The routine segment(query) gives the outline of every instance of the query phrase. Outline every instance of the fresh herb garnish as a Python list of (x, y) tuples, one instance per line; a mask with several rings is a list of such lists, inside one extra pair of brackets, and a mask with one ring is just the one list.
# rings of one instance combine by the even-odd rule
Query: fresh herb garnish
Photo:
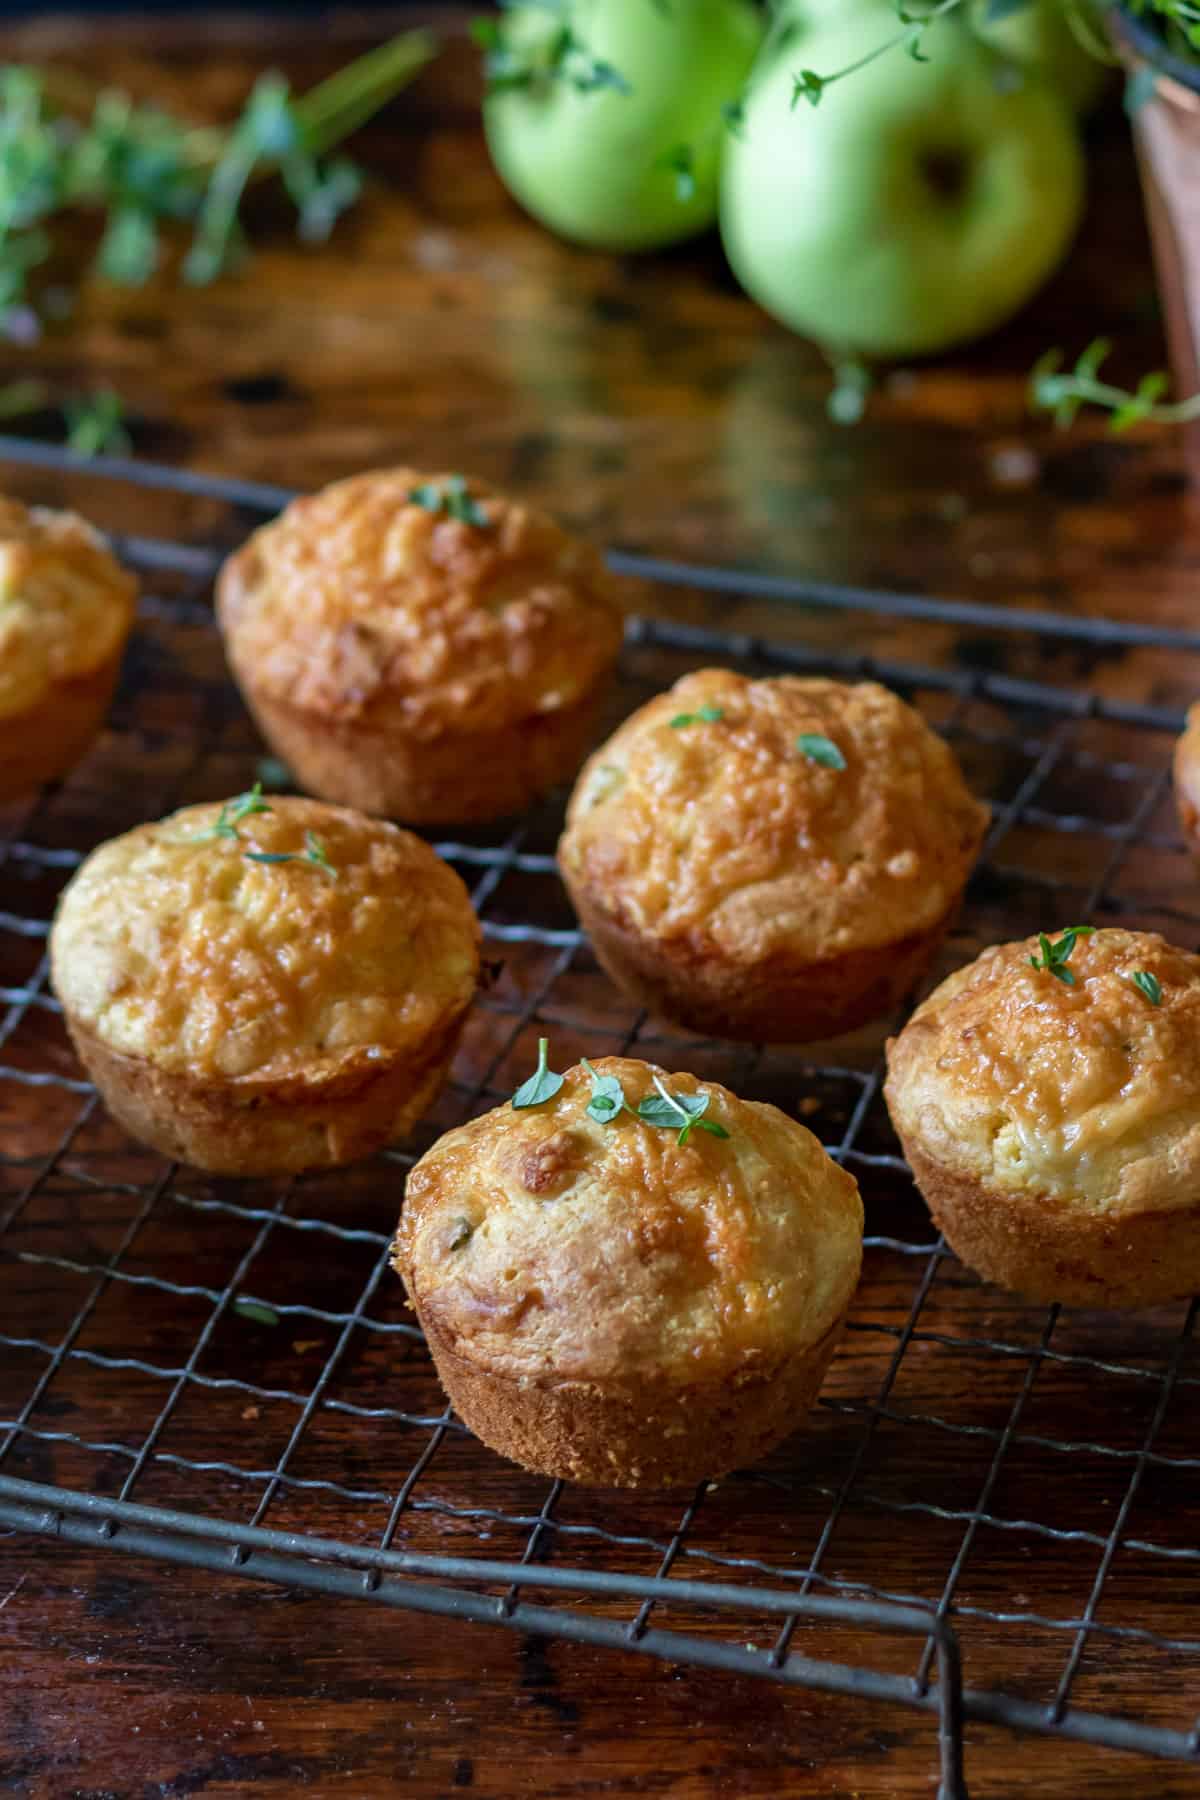
[[(189, 836), (188, 841), (196, 843), (221, 839), (231, 839), (242, 842), (238, 826), (245, 820), (254, 816), (273, 813), (274, 809), (263, 797), (263, 784), (260, 778), (250, 790), (222, 804), (217, 818), (213, 825)], [(305, 834), (305, 849), (302, 853), (265, 851), (251, 848), (243, 851), (246, 860), (265, 865), (275, 865), (298, 861), (310, 863), (337, 879), (338, 871), (331, 861), (321, 840), (309, 829)]]
[(462, 523), (477, 527), (486, 527), (489, 523), (486, 511), (470, 496), (465, 478), (460, 474), (453, 474), (442, 484), (427, 482), (409, 490), (408, 497), (409, 501), (433, 513), (442, 513)]
[(706, 723), (717, 722), (724, 718), (724, 710), (720, 707), (709, 703), (692, 712), (685, 712), (675, 715), (669, 722), (671, 729), (680, 729), (702, 722)]
[(580, 1062), (592, 1080), (592, 1097), (586, 1110), (589, 1116), (601, 1123), (608, 1123), (622, 1111), (630, 1112), (632, 1116), (637, 1116), (629, 1106), (619, 1079), (611, 1075), (599, 1075), (588, 1060), (584, 1057)]
[(1030, 379), (1030, 404), (1033, 410), (1051, 412), (1058, 427), (1069, 428), (1082, 404), (1092, 404), (1110, 411), (1109, 429), (1117, 434), (1144, 420), (1172, 424), (1188, 423), (1200, 418), (1200, 393), (1175, 403), (1163, 400), (1169, 384), (1168, 377), (1162, 370), (1144, 374), (1133, 392), (1099, 379), (1099, 370), (1113, 348), (1109, 339), (1097, 338), (1081, 353), (1073, 369), (1062, 369), (1063, 353), (1058, 349), (1049, 350), (1035, 363)]
[(337, 879), (338, 871), (329, 858), (323, 843), (310, 829), (305, 834), (305, 851), (302, 860), (309, 862), (330, 875), (333, 879)]
[(259, 80), (239, 120), (229, 129), (189, 125), (151, 105), (137, 104), (123, 93), (97, 92), (88, 80), (56, 66), (42, 70), (12, 65), (0, 68), (0, 331), (11, 337), (35, 337), (41, 327), (28, 298), (31, 273), (50, 260), (58, 247), (52, 235), (67, 214), (84, 208), (102, 213), (103, 228), (93, 267), (100, 276), (117, 284), (142, 285), (160, 262), (159, 232), (164, 225), (191, 223), (195, 235), (183, 269), (189, 282), (211, 281), (243, 255), (246, 241), (238, 214), (247, 185), (278, 172), (299, 216), (299, 234), (306, 242), (326, 237), (339, 213), (358, 196), (358, 174), (346, 160), (325, 161), (327, 153), (405, 85), (432, 56), (437, 44), (428, 31), (410, 31), (371, 51), (297, 99), (277, 74)]
[(518, 1110), (537, 1106), (554, 1097), (563, 1086), (564, 1076), (550, 1070), (548, 1066), (548, 1039), (540, 1038), (538, 1044), (538, 1062), (536, 1072), (522, 1084), (512, 1096), (511, 1106)]
[(685, 1145), (693, 1128), (697, 1127), (719, 1138), (729, 1138), (729, 1133), (725, 1127), (701, 1116), (706, 1112), (712, 1097), (707, 1093), (692, 1095), (671, 1095), (656, 1073), (652, 1078), (658, 1096), (647, 1096), (638, 1105), (637, 1116), (646, 1123), (678, 1130), (677, 1145)]
[[(310, 829), (305, 834), (305, 849), (302, 853), (290, 852), (268, 852), (248, 849), (244, 853), (247, 860), (266, 865), (282, 864), (297, 861), (308, 863), (326, 872), (336, 881), (339, 871), (330, 860), (322, 842)], [(269, 807), (261, 810), (271, 811)]]
[(841, 771), (848, 767), (840, 748), (827, 737), (816, 733), (807, 733), (799, 736), (796, 741), (796, 748), (809, 760), (829, 769)]
[(1147, 971), (1141, 969), (1133, 971), (1131, 978), (1134, 984), (1149, 1002), (1156, 1007), (1160, 1005), (1162, 996), (1161, 985), (1157, 977)]
[(191, 841), (198, 842), (221, 838), (240, 839), (237, 825), (247, 818), (260, 814), (270, 814), (273, 809), (262, 797), (262, 781), (255, 781), (252, 789), (222, 804), (218, 817), (213, 825), (193, 835)]
[[(583, 95), (608, 89), (626, 96), (632, 92), (629, 82), (611, 63), (594, 56), (570, 25), (563, 22), (535, 43), (525, 41), (516, 46), (507, 40), (502, 22), (488, 16), (473, 20), (470, 29), (474, 41), (483, 50), (486, 91), (489, 96), (510, 90), (561, 82)], [(556, 4), (547, 5), (548, 13), (559, 10)]]
[[(76, 455), (91, 456), (106, 453), (124, 454), (132, 448), (132, 441), (125, 424), (123, 403), (114, 390), (107, 388), (67, 396), (60, 405), (52, 401), (50, 390), (45, 382), (32, 378), (22, 378), (0, 386), (0, 420), (11, 422), (49, 415), (51, 420), (60, 415), (63, 441)], [(0, 218), (0, 283), (4, 256), (3, 225)], [(4, 324), (0, 319), (0, 335)]]
[(1066, 965), (1080, 937), (1093, 934), (1095, 928), (1089, 925), (1065, 927), (1056, 943), (1052, 943), (1045, 933), (1039, 933), (1040, 957), (1036, 954), (1029, 956), (1030, 967), (1047, 972), (1066, 985), (1072, 986), (1077, 985), (1075, 975)]
[(239, 1296), (232, 1303), (232, 1310), (242, 1317), (260, 1324), (271, 1326), (279, 1325), (280, 1320), (279, 1315), (273, 1308), (263, 1303)]
[(132, 448), (131, 440), (124, 423), (124, 407), (120, 398), (112, 388), (103, 388), (86, 395), (65, 400), (63, 408), (67, 429), (66, 443), (69, 449), (82, 456), (93, 456), (106, 453), (125, 454)]

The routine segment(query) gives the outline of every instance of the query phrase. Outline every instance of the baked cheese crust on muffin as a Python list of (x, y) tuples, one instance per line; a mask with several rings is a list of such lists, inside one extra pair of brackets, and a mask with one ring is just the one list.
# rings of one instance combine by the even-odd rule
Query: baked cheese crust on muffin
[(80, 758), (101, 728), (115, 686), (124, 646), (133, 623), (136, 595), (135, 579), (119, 565), (100, 535), (76, 513), (27, 506), (15, 499), (0, 497), (0, 802), (16, 798), (67, 772)]
[(689, 675), (636, 712), (587, 762), (572, 796), (558, 860), (572, 900), (602, 965), (641, 1004), (703, 1034), (769, 1042), (806, 1042), (848, 1031), (896, 1005), (924, 970), (953, 919), (987, 824), (988, 810), (970, 795), (951, 750), (906, 703), (878, 684), (789, 677), (756, 680), (713, 668)]
[(101, 845), (80, 868), (61, 897), (51, 936), (52, 977), (75, 1048), (112, 1114), (134, 1135), (172, 1157), (212, 1171), (240, 1175), (293, 1172), (352, 1161), (405, 1134), (433, 1103), (476, 988), (480, 932), (463, 882), (423, 841), (392, 825), (306, 799), (263, 798), (256, 792), (223, 804), (195, 805)]
[[(721, 1086), (634, 1060), (607, 1058), (569, 1070), (549, 1100), (526, 1108), (509, 1103), (444, 1135), (411, 1171), (393, 1255), (448, 1394), (463, 1421), (488, 1445), (531, 1470), (595, 1485), (659, 1487), (698, 1480), (760, 1457), (802, 1423), (820, 1387), (860, 1274), (863, 1216), (857, 1185), (806, 1129), (770, 1105), (743, 1101)], [(697, 1113), (724, 1136), (696, 1125), (679, 1141), (687, 1118)], [(667, 1122), (633, 1116), (649, 1103)], [(684, 1102), (676, 1118), (662, 1092)], [(625, 1105), (596, 1116), (619, 1093)]]
[(1189, 708), (1185, 728), (1176, 743), (1173, 763), (1174, 785), (1177, 810), (1186, 840), (1193, 851), (1200, 855), (1200, 701)]
[(594, 547), (570, 535), (543, 512), (505, 497), (481, 482), (399, 468), (361, 474), (294, 502), (225, 563), (218, 584), (218, 609), (230, 665), (264, 735), (303, 785), (325, 798), (416, 823), (469, 823), (513, 814), (574, 774), (584, 751), (623, 636), (619, 585)]
[(887, 1103), (914, 1175), (936, 1222), (961, 1260), (992, 1281), (1042, 1300), (1105, 1306), (1143, 1305), (1188, 1295), (1200, 1288), (1200, 958), (1152, 934), (1104, 928), (1089, 935), (1068, 931), (1038, 938), (991, 948), (940, 985), (888, 1047)]

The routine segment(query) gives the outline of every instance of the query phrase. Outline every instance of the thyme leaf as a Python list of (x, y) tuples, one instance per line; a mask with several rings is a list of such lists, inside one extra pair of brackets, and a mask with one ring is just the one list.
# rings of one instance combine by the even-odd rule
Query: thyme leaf
[(548, 1038), (539, 1038), (538, 1049), (538, 1063), (534, 1074), (518, 1087), (511, 1100), (511, 1107), (520, 1110), (540, 1105), (555, 1096), (563, 1086), (564, 1076), (551, 1071), (548, 1066)]
[(581, 1062), (592, 1081), (592, 1097), (586, 1109), (588, 1116), (602, 1123), (610, 1122), (623, 1111), (628, 1111), (633, 1116), (637, 1116), (629, 1106), (621, 1083), (617, 1077), (610, 1075), (599, 1075), (588, 1060), (584, 1057)]
[(685, 712), (675, 715), (669, 722), (671, 728), (678, 730), (694, 724), (717, 722), (724, 718), (724, 709), (709, 703), (692, 712)]
[(190, 841), (199, 842), (222, 838), (238, 839), (240, 835), (237, 827), (244, 819), (260, 814), (270, 814), (273, 809), (262, 797), (262, 781), (258, 779), (250, 790), (222, 804), (217, 819), (213, 825), (193, 835)]
[(1141, 969), (1133, 971), (1131, 978), (1133, 983), (1149, 1002), (1156, 1007), (1161, 1004), (1162, 992), (1160, 983), (1157, 977), (1147, 971)]
[(796, 747), (807, 759), (824, 767), (837, 771), (844, 771), (847, 766), (844, 755), (833, 741), (821, 734), (807, 733), (799, 736), (796, 741)]

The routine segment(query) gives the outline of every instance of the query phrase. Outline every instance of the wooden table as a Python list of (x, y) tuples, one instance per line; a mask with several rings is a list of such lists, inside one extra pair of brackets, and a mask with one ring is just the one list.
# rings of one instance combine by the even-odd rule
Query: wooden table
[[(826, 419), (827, 369), (813, 348), (779, 331), (736, 291), (713, 243), (639, 260), (581, 254), (541, 234), (506, 199), (486, 163), (465, 52), (435, 71), (360, 138), (357, 154), (373, 173), (363, 202), (321, 253), (296, 248), (268, 201), (255, 202), (258, 250), (247, 274), (195, 292), (164, 276), (135, 293), (89, 287), (70, 329), (0, 357), (4, 377), (37, 372), (59, 395), (107, 381), (128, 401), (139, 454), (300, 487), (388, 459), (473, 470), (545, 501), (573, 523), (623, 548), (1032, 607), (1194, 624), (1200, 533), (1178, 441), (1167, 433), (1114, 442), (1086, 419), (1067, 437), (1026, 415), (1026, 371), (1049, 342), (1075, 352), (1098, 331), (1116, 338), (1124, 375), (1163, 359), (1132, 158), (1118, 111), (1094, 127), (1092, 212), (1070, 264), (1020, 320), (979, 348), (885, 377), (864, 423), (849, 431)], [(548, 1794), (916, 1796), (935, 1792), (932, 1732), (925, 1718), (643, 1662), (340, 1602), (325, 1608), (298, 1594), (12, 1538), (0, 1541), (0, 1792), (62, 1800), (171, 1800), (184, 1795)], [(49, 56), (201, 114), (226, 115), (268, 62), (305, 84), (356, 48), (355, 32), (289, 28), (269, 42), (232, 22), (197, 39), (196, 24), (86, 27), (46, 20), (6, 32), (5, 57)], [(1200, 1793), (1194, 1772), (974, 1728), (970, 1771), (979, 1796), (1179, 1796)], [(1062, 673), (1122, 685), (1127, 663), (1077, 654)], [(1151, 669), (1156, 695), (1178, 702), (1186, 676), (1162, 658)]]

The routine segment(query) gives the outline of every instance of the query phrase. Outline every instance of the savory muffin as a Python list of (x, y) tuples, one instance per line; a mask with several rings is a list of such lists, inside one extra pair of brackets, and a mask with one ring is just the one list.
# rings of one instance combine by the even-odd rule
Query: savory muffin
[(911, 1167), (935, 1221), (961, 1259), (988, 1279), (1038, 1299), (1109, 1307), (1151, 1304), (1200, 1290), (1200, 959), (1155, 935), (1117, 929), (1073, 929), (989, 949), (938, 987), (888, 1047), (887, 1103)]
[(173, 1157), (213, 1171), (241, 1175), (292, 1172), (351, 1161), (406, 1133), (432, 1102), (441, 1086), (477, 982), (479, 928), (462, 881), (424, 842), (395, 826), (305, 799), (263, 799), (257, 790), (224, 804), (195, 805), (101, 845), (83, 864), (61, 897), (51, 936), (52, 979), (78, 1054), (113, 1115), (135, 1136)]
[(100, 728), (108, 708), (134, 615), (136, 583), (118, 563), (99, 534), (76, 513), (26, 506), (16, 499), (0, 497), (0, 802), (15, 798), (68, 771), (80, 758)]
[(289, 505), (225, 564), (218, 583), (218, 609), (230, 664), (263, 734), (304, 786), (325, 798), (414, 823), (469, 823), (513, 814), (575, 774), (624, 632), (617, 584), (594, 547), (570, 536), (545, 514), (455, 475), (426, 476), (401, 468), (361, 474)]
[(857, 1186), (806, 1129), (770, 1105), (742, 1101), (722, 1087), (633, 1060), (608, 1058), (524, 1085), (511, 1102), (443, 1136), (411, 1172), (393, 1256), (428, 1340), (442, 1382), (462, 1420), (487, 1444), (534, 1471), (597, 1485), (658, 1487), (693, 1481), (759, 1457), (799, 1426), (815, 1399), (840, 1332), (860, 1270), (863, 1215)]
[(1200, 701), (1189, 709), (1185, 728), (1176, 744), (1173, 763), (1175, 798), (1180, 822), (1189, 847), (1200, 855)]
[(850, 1030), (896, 1005), (925, 968), (954, 916), (987, 822), (987, 809), (970, 796), (951, 750), (906, 703), (878, 684), (784, 677), (756, 680), (715, 668), (690, 675), (637, 711), (586, 764), (573, 794), (558, 855), (563, 878), (601, 964), (639, 1003), (699, 1032), (754, 1041), (803, 1043)]

